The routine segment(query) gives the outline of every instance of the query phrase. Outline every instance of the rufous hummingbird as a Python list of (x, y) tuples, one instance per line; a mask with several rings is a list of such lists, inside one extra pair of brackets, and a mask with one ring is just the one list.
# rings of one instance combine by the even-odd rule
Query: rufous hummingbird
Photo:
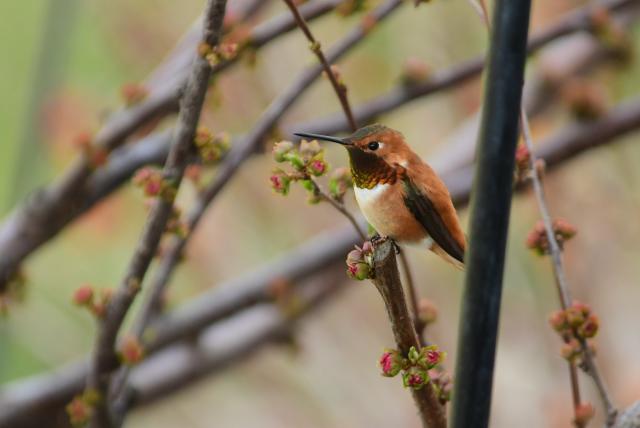
[(368, 222), (372, 225), (382, 238), (388, 237), (397, 242), (417, 245), (429, 249), (459, 268), (464, 268), (465, 237), (447, 187), (430, 166), (423, 161), (409, 146), (400, 132), (379, 124), (375, 124), (361, 128), (346, 138), (307, 133), (295, 133), (301, 137), (333, 142), (343, 145), (349, 153), (355, 196), (360, 209)]

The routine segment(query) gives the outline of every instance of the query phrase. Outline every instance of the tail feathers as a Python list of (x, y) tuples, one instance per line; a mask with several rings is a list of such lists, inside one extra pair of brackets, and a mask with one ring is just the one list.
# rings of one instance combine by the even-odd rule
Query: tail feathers
[(438, 245), (434, 243), (430, 248), (433, 252), (454, 266), (458, 269), (464, 271), (464, 267), (465, 267), (464, 263), (450, 255)]

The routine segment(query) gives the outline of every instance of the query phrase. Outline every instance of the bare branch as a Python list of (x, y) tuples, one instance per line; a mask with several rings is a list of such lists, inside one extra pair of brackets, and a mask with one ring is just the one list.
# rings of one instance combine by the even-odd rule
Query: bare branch
[[(374, 249), (374, 276), (372, 280), (382, 297), (388, 314), (396, 343), (402, 355), (407, 355), (411, 347), (419, 350), (421, 346), (409, 313), (403, 291), (395, 258), (395, 248), (393, 243), (389, 240)], [(413, 389), (412, 393), (424, 427), (435, 428), (445, 428), (447, 423), (444, 408), (438, 400), (430, 382), (419, 390)]]
[[(163, 194), (155, 202), (122, 283), (109, 302), (105, 316), (101, 321), (90, 372), (87, 381), (87, 388), (96, 391), (101, 399), (95, 406), (91, 424), (97, 428), (107, 428), (111, 426), (106, 400), (109, 383), (109, 374), (117, 364), (117, 358), (115, 352), (115, 341), (123, 321), (143, 281), (145, 274), (158, 246), (173, 208), (173, 201), (182, 179), (190, 154), (193, 149), (193, 141), (211, 75), (211, 66), (205, 58), (197, 57), (194, 61), (191, 74), (187, 83), (181, 103), (179, 116), (173, 137), (172, 147), (163, 170), (163, 178), (175, 191), (171, 193)], [(212, 47), (217, 45), (220, 38), (227, 0), (208, 0), (205, 23), (202, 38), (203, 42)]]

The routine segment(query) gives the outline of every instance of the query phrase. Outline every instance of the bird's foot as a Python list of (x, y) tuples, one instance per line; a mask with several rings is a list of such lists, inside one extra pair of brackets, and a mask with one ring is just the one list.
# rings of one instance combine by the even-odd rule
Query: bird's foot
[(377, 233), (372, 236), (370, 240), (371, 244), (375, 247), (381, 245), (386, 242), (390, 238), (387, 236), (382, 236), (378, 233)]
[(381, 245), (389, 240), (391, 240), (392, 243), (394, 247), (396, 255), (401, 253), (401, 251), (399, 246), (393, 239), (388, 236), (382, 236), (378, 233), (377, 233), (371, 237), (370, 241), (373, 247), (376, 247)]

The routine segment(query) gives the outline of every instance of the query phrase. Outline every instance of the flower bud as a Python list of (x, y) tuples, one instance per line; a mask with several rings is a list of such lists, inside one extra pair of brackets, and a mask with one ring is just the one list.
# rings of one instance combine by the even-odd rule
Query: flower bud
[(89, 284), (85, 284), (80, 287), (76, 289), (73, 295), (73, 303), (79, 306), (88, 306), (92, 304), (94, 296), (94, 292), (93, 287)]
[(372, 271), (371, 273), (371, 268), (368, 263), (362, 262), (351, 264), (347, 265), (347, 273), (350, 278), (358, 280), (363, 280), (371, 277)]
[(587, 402), (586, 403), (582, 403), (575, 407), (575, 417), (574, 421), (577, 426), (584, 426), (592, 419), (595, 414), (595, 408), (591, 403)]
[(444, 359), (446, 354), (438, 349), (437, 345), (430, 345), (421, 349), (420, 354), (421, 357), (420, 360), (423, 364), (426, 363), (426, 368), (430, 369), (436, 366), (441, 363)]
[(403, 377), (403, 382), (404, 386), (410, 388), (418, 390), (420, 389), (429, 382), (429, 377), (425, 369), (413, 366), (404, 372)]
[(383, 376), (388, 377), (393, 377), (397, 375), (403, 367), (404, 363), (404, 359), (399, 352), (399, 351), (391, 349), (386, 349), (380, 358), (379, 363)]
[(74, 397), (72, 401), (65, 407), (66, 412), (69, 417), (70, 422), (72, 426), (77, 427), (81, 427), (86, 425), (89, 421), (92, 415), (93, 411), (93, 407), (89, 405), (82, 395), (79, 395)]
[(591, 314), (579, 328), (578, 327), (577, 333), (579, 336), (587, 339), (592, 338), (597, 334), (599, 326), (599, 319), (595, 314)]
[(144, 100), (148, 95), (148, 91), (143, 85), (134, 83), (129, 83), (121, 86), (121, 94), (124, 101), (127, 106), (132, 106), (137, 104)]
[(330, 195), (336, 200), (341, 201), (348, 190), (353, 185), (352, 181), (351, 174), (348, 168), (342, 167), (334, 170), (330, 178), (328, 183)]
[(569, 361), (573, 361), (580, 356), (581, 352), (581, 348), (579, 343), (574, 337), (562, 346), (561, 351), (561, 356)]
[(558, 332), (564, 332), (568, 327), (568, 323), (566, 318), (566, 314), (562, 309), (557, 311), (553, 312), (549, 318), (549, 322), (553, 329)]
[(144, 355), (144, 350), (141, 344), (137, 338), (133, 336), (129, 335), (123, 339), (120, 351), (120, 356), (123, 363), (127, 365), (134, 365), (138, 363), (143, 359)]
[(310, 174), (316, 176), (320, 176), (324, 174), (327, 170), (327, 165), (324, 161), (319, 159), (315, 159), (310, 162), (307, 169)]
[(270, 178), (271, 186), (274, 191), (283, 195), (287, 195), (289, 191), (291, 179), (289, 177), (286, 173), (280, 170), (276, 170)]
[(560, 218), (553, 221), (553, 227), (556, 237), (556, 239), (562, 242), (566, 241), (570, 239), (577, 234), (577, 228), (564, 219)]
[(309, 141), (303, 139), (300, 143), (299, 153), (306, 159), (309, 159), (314, 157), (322, 152), (322, 148), (317, 140), (313, 140)]
[(402, 80), (405, 85), (412, 85), (420, 83), (428, 80), (431, 75), (432, 71), (426, 63), (420, 59), (415, 57), (408, 57), (405, 61), (402, 73)]
[(275, 161), (281, 163), (287, 160), (285, 155), (292, 151), (294, 147), (293, 143), (286, 141), (281, 141), (275, 144), (274, 144), (272, 153)]

